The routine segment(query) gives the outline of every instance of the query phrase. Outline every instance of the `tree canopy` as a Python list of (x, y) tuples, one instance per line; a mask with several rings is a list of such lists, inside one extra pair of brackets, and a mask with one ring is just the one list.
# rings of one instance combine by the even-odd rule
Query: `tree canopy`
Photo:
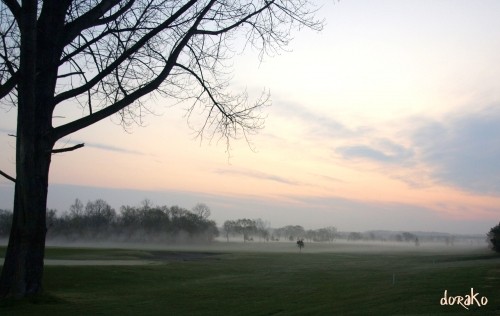
[[(84, 115), (56, 126), (49, 132), (53, 142), (113, 114), (118, 113), (124, 126), (141, 122), (142, 116), (150, 111), (145, 96), (153, 94), (182, 101), (191, 101), (190, 114), (196, 109), (205, 116), (204, 124), (198, 128), (200, 135), (209, 130), (210, 136), (219, 135), (228, 138), (236, 138), (262, 126), (263, 122), (257, 108), (268, 103), (268, 94), (263, 94), (255, 103), (248, 103), (246, 94), (227, 91), (230, 76), (227, 69), (233, 56), (232, 45), (237, 40), (260, 50), (261, 55), (277, 52), (290, 42), (292, 28), (304, 26), (319, 30), (322, 24), (314, 19), (313, 12), (307, 0), (289, 1), (257, 1), (235, 0), (224, 1), (106, 0), (77, 0), (23, 1), (22, 7), (17, 1), (9, 0), (0, 4), (0, 98), (17, 107), (20, 82), (27, 79), (22, 77), (21, 60), (24, 47), (33, 50), (35, 72), (47, 74), (49, 89), (45, 91), (43, 106), (50, 117), (61, 104), (78, 103), (82, 108)], [(33, 23), (33, 28), (28, 28), (28, 23)]]
[[(125, 128), (134, 122), (141, 123), (143, 114), (151, 111), (146, 100), (153, 96), (165, 97), (180, 102), (189, 102), (188, 117), (196, 112), (204, 116), (203, 123), (197, 128), (199, 136), (212, 138), (216, 135), (226, 140), (244, 137), (263, 126), (263, 119), (258, 110), (269, 102), (269, 95), (265, 93), (254, 102), (248, 102), (246, 93), (234, 93), (227, 90), (229, 79), (228, 68), (234, 42), (240, 41), (259, 50), (262, 55), (279, 51), (289, 43), (292, 30), (303, 27), (320, 30), (322, 24), (314, 18), (314, 11), (308, 0), (20, 0), (1, 0), (0, 8), (0, 101), (17, 110), (16, 147), (16, 176), (0, 171), (1, 175), (15, 183), (13, 218), (7, 250), (0, 280), (0, 297), (8, 296), (23, 297), (41, 292), (46, 231), (46, 211), (51, 155), (81, 148), (84, 143), (55, 149), (58, 140), (117, 113)], [(58, 112), (59, 108), (76, 104), (82, 109), (80, 116), (60, 118)]]

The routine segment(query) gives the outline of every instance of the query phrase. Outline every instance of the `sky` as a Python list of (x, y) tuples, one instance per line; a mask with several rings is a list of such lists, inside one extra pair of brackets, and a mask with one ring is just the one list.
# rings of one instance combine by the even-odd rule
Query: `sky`
[[(51, 164), (48, 207), (64, 213), (77, 197), (84, 202), (102, 197), (117, 209), (122, 205), (138, 205), (146, 198), (159, 205), (178, 205), (189, 209), (199, 202), (205, 203), (212, 209), (212, 218), (221, 226), (226, 219), (261, 218), (270, 222), (271, 226), (301, 225), (307, 228), (334, 226), (341, 231), (362, 231), (374, 229), (484, 234), (500, 221), (500, 64), (497, 59), (500, 48), (500, 0), (446, 0), (379, 0), (316, 1), (320, 6), (317, 16), (326, 21), (322, 32), (304, 30), (294, 33), (294, 39), (284, 52), (259, 60), (258, 52), (248, 50), (233, 57), (231, 91), (246, 91), (255, 100), (263, 90), (270, 90), (273, 106), (264, 108), (265, 128), (250, 137), (250, 144), (243, 140), (232, 141), (229, 153), (224, 142), (197, 139), (193, 128), (203, 117), (192, 117), (188, 123), (183, 106), (172, 106), (170, 101), (158, 97), (147, 101), (154, 113), (146, 115), (143, 124), (124, 131), (116, 118), (107, 119), (62, 140), (57, 146), (62, 147), (82, 142), (87, 146), (77, 151), (54, 155)], [(15, 131), (15, 110), (4, 107), (0, 110), (0, 170), (15, 175), (15, 139), (7, 135)], [(13, 184), (0, 177), (0, 208), (12, 210)]]

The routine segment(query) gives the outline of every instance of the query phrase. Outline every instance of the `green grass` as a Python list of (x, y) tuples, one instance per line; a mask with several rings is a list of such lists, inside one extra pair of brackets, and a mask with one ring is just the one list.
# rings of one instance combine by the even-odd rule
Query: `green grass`
[[(474, 251), (466, 253), (410, 252), (401, 251), (377, 253), (333, 252), (304, 253), (241, 252), (223, 253), (194, 261), (167, 260), (169, 252), (141, 250), (48, 248), (46, 257), (61, 259), (147, 260), (157, 263), (138, 266), (46, 266), (44, 278), (45, 295), (28, 301), (5, 301), (0, 304), (0, 315), (233, 315), (500, 315), (500, 258), (487, 251)], [(446, 289), (450, 295), (466, 295), (471, 287), (489, 300), (488, 305), (480, 307), (474, 306), (467, 310), (460, 306), (440, 306), (439, 301)], [(0, 248), (0, 257), (4, 250)]]

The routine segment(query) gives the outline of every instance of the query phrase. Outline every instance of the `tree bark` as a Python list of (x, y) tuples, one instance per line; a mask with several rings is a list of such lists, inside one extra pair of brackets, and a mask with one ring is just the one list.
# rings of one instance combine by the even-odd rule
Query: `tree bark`
[(29, 176), (18, 176), (15, 187), (14, 210), (14, 216), (8, 246), (0, 280), (0, 297), (8, 297), (21, 298), (40, 293), (42, 289), (43, 266), (46, 230), (46, 208), (48, 181), (48, 170), (50, 163), (50, 154), (30, 157), (35, 163), (25, 165), (23, 169)]
[(52, 87), (55, 81), (54, 71), (47, 71), (46, 67), (50, 62), (39, 60), (45, 57), (38, 41), (37, 16), (37, 0), (22, 0), (22, 13), (19, 17), (19, 27), (21, 34), (20, 58), (18, 90), (18, 110), (16, 144), (16, 175), (13, 217), (9, 241), (0, 279), (0, 297), (10, 297), (21, 298), (40, 293), (42, 289), (43, 266), (46, 230), (46, 211), (48, 187), (49, 168), (51, 159), (51, 152), (55, 142), (50, 133), (52, 129), (51, 122), (52, 108), (48, 106)]
[[(11, 296), (19, 298), (39, 293), (41, 289), (46, 230), (46, 216), (49, 170), (53, 146), (55, 142), (50, 136), (51, 126), (51, 111), (45, 106), (46, 102), (39, 92), (44, 89), (36, 79), (35, 70), (30, 78), (29, 71), (26, 71), (27, 77), (19, 83), (18, 120), (16, 143), (16, 173), (13, 218), (7, 251), (4, 264), (0, 278), (0, 297)], [(37, 85), (43, 89), (34, 89)]]

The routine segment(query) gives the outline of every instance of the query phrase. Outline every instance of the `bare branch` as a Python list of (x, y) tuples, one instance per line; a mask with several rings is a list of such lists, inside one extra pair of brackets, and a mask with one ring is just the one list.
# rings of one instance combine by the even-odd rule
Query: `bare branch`
[(309, 0), (295, 0), (290, 3), (279, 0), (243, 1), (202, 1), (190, 0), (181, 2), (125, 0), (99, 0), (89, 5), (82, 2), (71, 8), (70, 20), (63, 29), (63, 42), (71, 38), (59, 60), (59, 67), (70, 67), (59, 76), (58, 87), (64, 87), (55, 93), (51, 103), (53, 109), (62, 102), (73, 98), (85, 108), (89, 107), (89, 114), (51, 130), (51, 137), (54, 141), (97, 122), (116, 113), (121, 115), (123, 125), (139, 120), (146, 109), (143, 97), (157, 91), (163, 96), (172, 97), (178, 100), (195, 100), (188, 114), (192, 114), (195, 107), (201, 107), (203, 114), (208, 114), (202, 129), (206, 128), (231, 138), (246, 137), (247, 133), (261, 128), (263, 119), (258, 112), (260, 107), (266, 105), (268, 99), (254, 105), (248, 105), (246, 93), (236, 94), (223, 92), (228, 88), (229, 74), (224, 71), (232, 54), (229, 42), (233, 31), (240, 28), (246, 31), (247, 42), (260, 49), (262, 54), (279, 50), (288, 44), (292, 27), (304, 25), (311, 28), (316, 25), (308, 10)]
[(64, 74), (58, 75), (57, 78), (61, 78), (77, 75), (84, 75), (84, 72), (82, 71), (78, 71), (76, 72), (72, 72)]
[[(212, 0), (208, 6), (201, 12), (199, 17), (180, 41), (172, 52), (166, 64), (160, 74), (148, 83), (132, 92), (113, 104), (98, 111), (84, 117), (56, 128), (52, 130), (53, 139), (56, 140), (61, 138), (76, 131), (91, 125), (107, 117), (116, 113), (137, 100), (141, 97), (156, 90), (169, 75), (179, 55), (194, 34), (196, 29), (204, 16), (216, 0)], [(109, 69), (111, 72), (113, 69)]]
[[(118, 0), (102, 0), (99, 4), (75, 20), (67, 24), (65, 32), (66, 34), (64, 42), (65, 44), (69, 43), (84, 30), (88, 28), (99, 24), (99, 19), (111, 9), (122, 1)], [(135, 0), (133, 0), (126, 4), (131, 6)]]
[(128, 3), (115, 13), (107, 17), (98, 19), (92, 26), (102, 25), (110, 22), (115, 20), (120, 16), (129, 10), (135, 2), (137, 0), (130, 0)]
[(194, 71), (183, 65), (178, 63), (174, 65), (180, 68), (181, 68), (191, 74), (197, 80), (209, 97), (212, 103), (219, 109), (220, 113), (230, 120), (230, 122), (234, 120), (233, 116), (226, 112), (226, 111), (220, 103), (214, 96), (212, 93), (210, 88), (206, 86), (206, 81), (204, 80), (199, 76)]
[(74, 146), (65, 148), (58, 149), (54, 149), (50, 152), (53, 153), (53, 154), (66, 152), (73, 151), (80, 148), (84, 147), (84, 143), (81, 143)]
[(13, 27), (16, 21), (12, 21), (12, 22), (9, 26), (5, 31), (5, 33), (1, 34), (1, 38), (2, 42), (3, 52), (0, 56), (4, 61), (5, 64), (11, 76), (15, 74), (16, 70), (14, 69), (14, 65), (9, 59), (9, 55), (8, 46), (6, 40), (7, 34), (11, 32)]
[[(196, 0), (191, 0), (182, 7), (175, 13), (157, 27), (146, 34), (131, 47), (127, 50), (113, 62), (109, 64), (106, 68), (101, 70), (97, 75), (86, 83), (79, 87), (62, 93), (54, 97), (54, 106), (59, 103), (70, 98), (78, 96), (80, 94), (85, 92), (90, 89), (104, 78), (110, 74), (125, 60), (144, 46), (148, 41), (166, 28), (198, 1)], [(194, 30), (190, 31), (189, 38), (194, 35)]]
[(70, 60), (75, 56), (79, 54), (89, 48), (91, 45), (96, 43), (113, 32), (113, 30), (106, 30), (108, 31), (104, 31), (98, 36), (94, 37), (92, 40), (88, 41), (83, 45), (80, 45), (77, 47), (72, 51), (64, 56), (61, 60), (59, 64), (61, 65)]
[(229, 31), (238, 27), (245, 23), (253, 17), (261, 13), (267, 9), (273, 4), (274, 4), (275, 0), (271, 0), (273, 1), (268, 1), (265, 6), (264, 6), (258, 10), (248, 15), (244, 18), (231, 25), (221, 29), (217, 30), (199, 30), (195, 33), (202, 35), (218, 35), (229, 32)]
[[(77, 62), (73, 62), (75, 61), (71, 58), (70, 59), (71, 65), (73, 65), (79, 71), (75, 72), (81, 74), (81, 75), (85, 81), (86, 82), (88, 82), (87, 78), (85, 74), (85, 73)], [(92, 102), (90, 89), (88, 92), (87, 90), (88, 100), (89, 113), (92, 114), (93, 111), (92, 106)]]
[(19, 21), (19, 15), (21, 10), (21, 6), (19, 4), (16, 0), (2, 0), (2, 1), (9, 9), (16, 20), (17, 21)]
[(0, 85), (0, 99), (2, 99), (6, 96), (16, 87), (17, 83), (17, 76), (18, 78), (17, 72), (9, 78), (5, 83)]
[(10, 176), (1, 170), (0, 171), (0, 175), (4, 176), (6, 178), (11, 181), (15, 183), (16, 181), (16, 179)]

